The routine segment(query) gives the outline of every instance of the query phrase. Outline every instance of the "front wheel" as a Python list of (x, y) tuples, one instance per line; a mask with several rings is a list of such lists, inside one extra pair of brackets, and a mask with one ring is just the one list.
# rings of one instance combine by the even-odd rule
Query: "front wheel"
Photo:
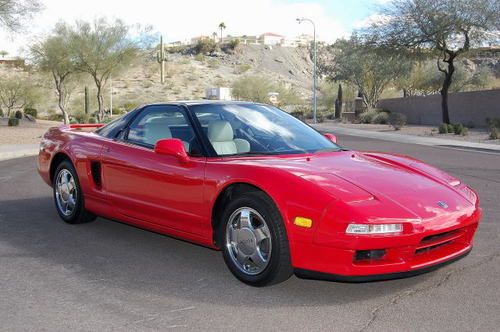
[(228, 204), (223, 213), (219, 232), (222, 236), (222, 250), (225, 263), (233, 274), (240, 280), (252, 286), (266, 286), (281, 282), (289, 278), (293, 272), (290, 259), (289, 247), (285, 228), (280, 213), (268, 196), (262, 192), (250, 192), (237, 197)]
[(55, 172), (53, 183), (53, 192), (56, 209), (60, 217), (67, 223), (74, 224), (89, 222), (95, 220), (96, 216), (86, 210), (84, 206), (84, 200), (77, 174), (71, 162), (65, 160), (59, 164)]

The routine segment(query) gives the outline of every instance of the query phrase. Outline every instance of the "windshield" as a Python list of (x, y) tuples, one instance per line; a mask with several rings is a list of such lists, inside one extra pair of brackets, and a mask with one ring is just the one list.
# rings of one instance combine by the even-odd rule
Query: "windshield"
[(321, 151), (337, 151), (341, 148), (307, 125), (289, 114), (272, 106), (257, 104), (207, 104), (191, 106), (202, 127), (205, 134), (218, 155), (287, 154), (310, 153)]

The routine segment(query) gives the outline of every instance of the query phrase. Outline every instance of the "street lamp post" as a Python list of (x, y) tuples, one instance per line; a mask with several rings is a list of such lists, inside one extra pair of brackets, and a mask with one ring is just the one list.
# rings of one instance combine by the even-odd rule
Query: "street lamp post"
[(316, 38), (315, 25), (313, 21), (311, 19), (307, 18), (298, 18), (296, 19), (299, 24), (303, 22), (304, 21), (310, 22), (313, 26), (313, 60), (314, 64), (313, 75), (313, 119), (314, 123), (317, 123), (317, 108), (316, 93), (317, 75), (316, 71), (317, 63), (317, 57)]

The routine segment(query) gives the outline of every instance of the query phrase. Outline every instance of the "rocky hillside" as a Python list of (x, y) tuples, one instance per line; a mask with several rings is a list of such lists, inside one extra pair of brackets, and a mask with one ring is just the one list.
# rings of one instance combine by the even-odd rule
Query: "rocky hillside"
[(270, 48), (259, 45), (241, 45), (234, 54), (218, 54), (213, 56), (189, 55), (176, 53), (168, 55), (165, 83), (161, 85), (159, 67), (155, 54), (144, 54), (124, 72), (120, 76), (113, 79), (113, 96), (115, 105), (122, 105), (126, 103), (137, 103), (156, 102), (172, 100), (198, 99), (204, 97), (206, 88), (221, 86), (229, 86), (240, 77), (246, 75), (265, 75), (276, 81), (295, 88), (306, 99), (310, 94), (313, 65), (306, 48)]

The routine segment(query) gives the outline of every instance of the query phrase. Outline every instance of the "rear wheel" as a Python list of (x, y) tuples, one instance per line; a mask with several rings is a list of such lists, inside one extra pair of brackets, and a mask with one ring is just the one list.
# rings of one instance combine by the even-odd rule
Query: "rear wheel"
[(95, 220), (96, 216), (86, 210), (84, 206), (84, 200), (77, 174), (71, 162), (65, 160), (59, 164), (55, 172), (53, 183), (53, 192), (56, 209), (60, 217), (67, 223), (74, 224), (89, 222)]
[(286, 232), (280, 213), (268, 196), (262, 192), (250, 192), (237, 197), (228, 204), (223, 213), (219, 231), (221, 238), (223, 256), (226, 264), (232, 273), (240, 280), (252, 286), (264, 286), (279, 283), (289, 278), (293, 272), (291, 264), (287, 237)]

